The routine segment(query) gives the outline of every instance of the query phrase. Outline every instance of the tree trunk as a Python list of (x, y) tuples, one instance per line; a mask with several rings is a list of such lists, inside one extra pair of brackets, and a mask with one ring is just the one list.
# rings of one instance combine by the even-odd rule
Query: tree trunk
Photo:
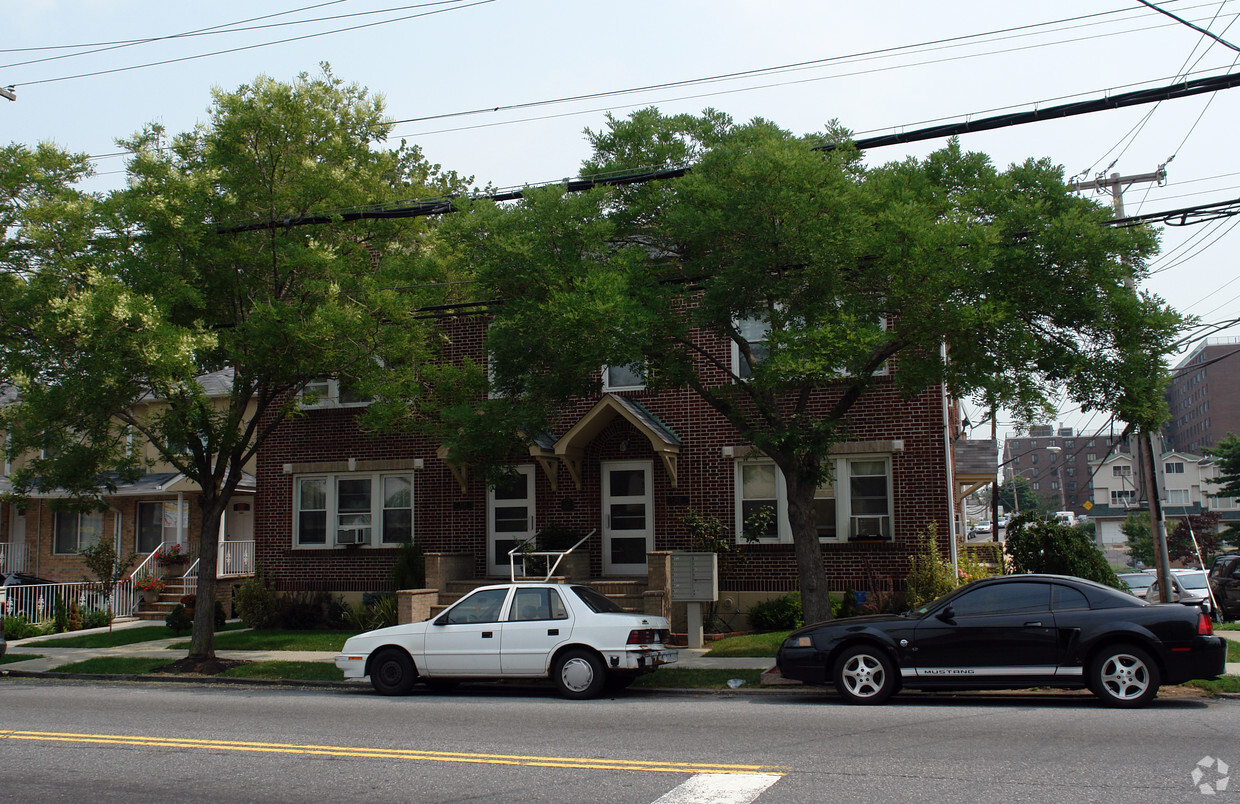
[(195, 595), (196, 599), (189, 658), (201, 660), (215, 658), (214, 644), (216, 575), (217, 571), (219, 528), (225, 502), (218, 500), (203, 506), (203, 520), (199, 538), (199, 554)]
[(787, 491), (788, 514), (794, 546), (803, 611), (806, 624), (827, 621), (833, 619), (823, 564), (823, 555), (817, 532), (815, 512), (813, 506), (815, 486), (801, 480), (792, 472), (784, 472)]

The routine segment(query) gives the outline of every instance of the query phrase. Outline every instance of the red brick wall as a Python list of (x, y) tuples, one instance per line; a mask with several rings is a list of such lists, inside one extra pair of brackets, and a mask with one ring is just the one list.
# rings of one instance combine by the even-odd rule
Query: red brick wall
[[(281, 425), (259, 457), (255, 528), (259, 568), (283, 590), (369, 591), (387, 589), (395, 550), (365, 547), (293, 549), (292, 476), (283, 472), (285, 463), (422, 458), (425, 468), (414, 471), (415, 533), (425, 552), (473, 552), (476, 576), (486, 575), (486, 488), (475, 474), (463, 494), (445, 463), (436, 456), (438, 444), (414, 435), (367, 435), (356, 426), (357, 409), (313, 410)], [(740, 446), (736, 431), (719, 414), (687, 390), (657, 395), (638, 390), (622, 394), (637, 399), (682, 439), (676, 489), (646, 439), (621, 418), (610, 423), (587, 447), (580, 490), (562, 464), (557, 463), (557, 490), (553, 490), (541, 467), (535, 469), (536, 515), (539, 528), (553, 522), (587, 530), (598, 527), (601, 516), (600, 461), (649, 459), (653, 464), (656, 550), (689, 548), (689, 536), (680, 519), (690, 508), (718, 518), (731, 528), (734, 520), (734, 460), (721, 454), (722, 446)], [(893, 542), (824, 544), (824, 568), (833, 589), (872, 589), (876, 580), (901, 585), (916, 536), (930, 521), (937, 521), (945, 554), (950, 522), (941, 397), (937, 389), (903, 400), (888, 377), (882, 377), (852, 411), (849, 441), (903, 440), (903, 451), (892, 453)], [(722, 581), (723, 589), (741, 591), (787, 591), (798, 585), (792, 544), (761, 544), (745, 548), (750, 557)], [(481, 356), (485, 323), (478, 319), (458, 319), (444, 324), (457, 349)], [(585, 398), (567, 409), (554, 434), (559, 437), (598, 401)], [(601, 539), (589, 541), (593, 577), (602, 570)], [(712, 349), (723, 362), (730, 360), (730, 346), (721, 342)], [(825, 393), (813, 405), (821, 413), (834, 401)], [(727, 379), (721, 372), (707, 380), (720, 384)]]

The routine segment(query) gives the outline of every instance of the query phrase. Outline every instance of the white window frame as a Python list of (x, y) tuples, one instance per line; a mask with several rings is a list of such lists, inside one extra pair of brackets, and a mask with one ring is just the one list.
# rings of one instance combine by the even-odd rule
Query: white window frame
[[(835, 498), (835, 537), (820, 537), (820, 543), (848, 543), (851, 539), (853, 520), (852, 511), (853, 501), (851, 493), (841, 495), (836, 493), (835, 489), (851, 489), (852, 465), (881, 460), (884, 465), (887, 494), (887, 512), (878, 516), (886, 518), (887, 539), (891, 539), (895, 527), (892, 458), (888, 453), (839, 456), (831, 459), (834, 464), (833, 482), (819, 487), (816, 499)], [(787, 489), (783, 475), (769, 458), (739, 458), (734, 463), (734, 522), (737, 543), (744, 543), (744, 466), (773, 466), (775, 477), (776, 535), (759, 537), (759, 543), (792, 543), (792, 535), (788, 516)]]
[[(342, 402), (342, 385), (340, 380), (335, 378), (316, 378), (305, 385), (302, 391), (298, 393), (298, 407), (306, 410), (333, 408), (354, 408), (367, 407), (373, 403), (373, 398)], [(307, 402), (305, 396), (307, 391), (322, 388), (313, 392), (317, 398), (314, 402)]]
[(1166, 490), (1168, 505), (1186, 506), (1191, 505), (1191, 493), (1189, 489), (1172, 489), (1170, 488)]
[(611, 366), (606, 365), (602, 366), (602, 388), (604, 392), (643, 390), (646, 386), (645, 377), (647, 367), (644, 361), (636, 361), (622, 366), (616, 366), (617, 369), (626, 369), (632, 374), (638, 377), (638, 381), (634, 383), (612, 383)]
[[(355, 545), (371, 549), (390, 549), (403, 543), (404, 539), (384, 541), (384, 512), (388, 510), (405, 510), (403, 506), (398, 509), (385, 508), (385, 479), (398, 478), (408, 481), (410, 492), (410, 540), (416, 537), (416, 489), (413, 471), (393, 472), (311, 473), (295, 475), (293, 479), (293, 517), (291, 538), (294, 549), (335, 549)], [(339, 484), (341, 480), (362, 480), (370, 480), (369, 533), (363, 542), (340, 541)], [(324, 543), (300, 542), (302, 507), (301, 498), (303, 481), (323, 480), (325, 487), (325, 509), (309, 509), (315, 511), (324, 510), (326, 522)]]

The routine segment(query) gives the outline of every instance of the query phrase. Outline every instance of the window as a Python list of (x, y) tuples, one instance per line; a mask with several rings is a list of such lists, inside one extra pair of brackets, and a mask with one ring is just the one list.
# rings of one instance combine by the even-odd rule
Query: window
[(618, 366), (606, 366), (603, 370), (603, 391), (634, 390), (645, 388), (644, 374), (646, 368), (641, 361)]
[(546, 588), (518, 588), (515, 594), (509, 621), (559, 620), (568, 618), (567, 612), (559, 595), (555, 590)]
[(136, 514), (137, 553), (152, 553), (161, 543), (176, 543), (178, 539), (178, 532), (182, 534), (186, 533), (188, 522), (187, 504), (182, 500), (179, 518), (177, 501), (138, 502)]
[(306, 409), (344, 407), (358, 407), (370, 404), (374, 399), (362, 395), (355, 390), (353, 381), (348, 379), (316, 378), (305, 385), (298, 398), (298, 403), (301, 408)]
[(1036, 613), (1050, 611), (1050, 593), (1049, 584), (1033, 582), (1012, 582), (985, 586), (957, 597), (951, 604), (956, 617)]
[(1038, 482), (1032, 482), (1031, 485), (1031, 489), (1035, 491), (1041, 490), (1040, 489), (1040, 483)]
[(462, 600), (442, 615), (440, 622), (445, 625), (498, 622), (504, 600), (507, 596), (508, 588), (477, 591)]
[(1011, 446), (1011, 450), (1014, 452), (1020, 449), (1019, 442), (1014, 440), (1010, 442)]
[[(892, 537), (891, 459), (887, 456), (834, 458), (834, 483), (823, 484), (815, 492), (814, 504), (818, 536), (824, 541)], [(760, 460), (739, 460), (736, 465), (737, 498), (736, 511), (736, 532), (745, 533), (747, 522), (764, 509), (774, 513), (759, 539), (786, 542), (792, 541), (787, 511), (787, 493), (783, 476), (772, 462)]]
[(747, 343), (752, 354), (753, 366), (748, 362), (742, 354), (738, 344), (733, 342), (732, 346), (733, 360), (733, 370), (736, 376), (742, 379), (749, 379), (752, 375), (752, 367), (762, 363), (769, 355), (769, 347), (766, 341), (770, 331), (770, 323), (764, 318), (746, 318), (737, 320), (736, 325), (739, 336)]
[(1087, 462), (1097, 462), (1097, 454), (1093, 452), (1089, 452), (1091, 453), (1087, 453)]
[(1051, 591), (1052, 609), (1056, 611), (1090, 609), (1087, 598), (1078, 590), (1063, 586), (1052, 584)]
[(1039, 461), (1039, 457), (1037, 454), (1033, 454), (1032, 456), (1031, 454), (1031, 463), (1036, 465)]
[(1165, 463), (1164, 468), (1166, 474), (1183, 474), (1185, 466), (1184, 462), (1172, 462), (1170, 463)]
[(1118, 507), (1126, 507), (1136, 502), (1136, 491), (1129, 489), (1127, 490), (1111, 490), (1111, 505)]
[(103, 538), (103, 512), (80, 513), (68, 511), (60, 511), (55, 514), (54, 527), (54, 554), (75, 554)]
[(1190, 493), (1188, 489), (1167, 489), (1167, 500), (1168, 504), (1185, 506), (1190, 505)]
[(1126, 465), (1117, 465), (1112, 467), (1112, 471), (1113, 477), (1131, 477), (1131, 467)]
[(332, 547), (342, 545), (384, 546), (409, 541), (413, 536), (413, 482), (410, 474), (355, 473), (335, 475), (299, 476), (294, 481), (294, 545), (298, 547)]

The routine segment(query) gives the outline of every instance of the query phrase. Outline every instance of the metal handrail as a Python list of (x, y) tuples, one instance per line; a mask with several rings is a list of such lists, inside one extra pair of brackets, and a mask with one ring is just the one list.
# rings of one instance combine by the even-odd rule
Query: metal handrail
[(185, 573), (181, 577), (181, 587), (183, 593), (187, 593), (191, 586), (196, 587), (197, 574), (200, 558), (195, 558)]
[(592, 529), (588, 534), (567, 550), (553, 551), (554, 550), (525, 552), (524, 547), (536, 539), (537, 535), (523, 541), (508, 552), (510, 560), (510, 580), (515, 583), (516, 579), (515, 565), (516, 554), (520, 553), (523, 560), (523, 576), (524, 574), (524, 558), (537, 556), (548, 557), (555, 557), (555, 561), (549, 564), (546, 576), (542, 582), (549, 581), (564, 557), (569, 554), (595, 534), (598, 529)]

